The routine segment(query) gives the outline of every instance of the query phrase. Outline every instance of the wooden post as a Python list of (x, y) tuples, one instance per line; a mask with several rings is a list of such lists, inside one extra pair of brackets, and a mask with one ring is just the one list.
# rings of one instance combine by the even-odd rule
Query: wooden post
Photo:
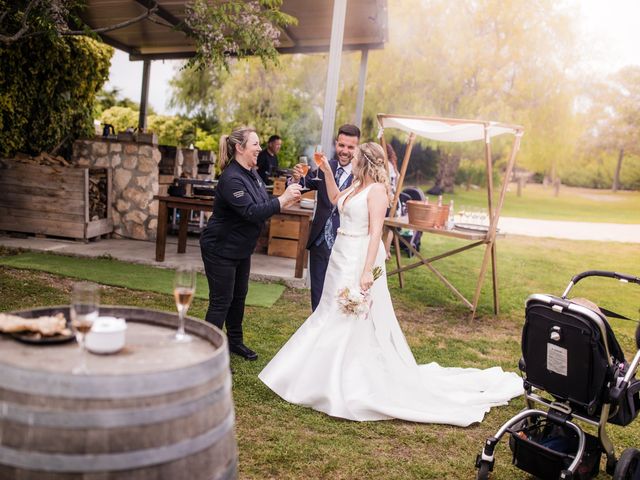
[[(488, 209), (489, 221), (490, 227), (494, 220), (493, 211), (493, 167), (491, 153), (491, 148), (490, 125), (485, 123), (484, 126), (485, 153), (487, 180)], [(492, 283), (494, 306), (494, 313), (498, 315), (498, 298), (497, 294), (498, 284), (497, 272), (496, 253), (496, 246), (494, 241), (490, 245), (491, 249), (492, 271)]]
[(488, 210), (490, 225), (492, 221), (493, 215), (492, 207), (493, 185), (493, 171), (491, 153), (491, 141), (488, 124), (484, 124), (485, 154), (487, 177)]
[(492, 253), (493, 244), (495, 240), (496, 231), (499, 218), (508, 185), (507, 181), (511, 174), (515, 160), (515, 157), (519, 148), (522, 135), (522, 131), (518, 131), (515, 135), (514, 143), (507, 166), (500, 195), (493, 220), (490, 224), (489, 231), (487, 235), (487, 245), (482, 263), (480, 272), (473, 300), (473, 308), (471, 320), (473, 320), (476, 312), (482, 285), (489, 259)]
[(494, 312), (495, 316), (499, 314), (499, 303), (498, 288), (497, 265), (497, 243), (494, 241), (492, 244), (491, 259), (492, 263), (493, 291)]
[(391, 206), (391, 211), (392, 213), (396, 211), (399, 199), (399, 195), (402, 189), (408, 165), (409, 160), (415, 139), (415, 133), (411, 132), (407, 142), (407, 146), (403, 160), (400, 174), (397, 185), (396, 190)]

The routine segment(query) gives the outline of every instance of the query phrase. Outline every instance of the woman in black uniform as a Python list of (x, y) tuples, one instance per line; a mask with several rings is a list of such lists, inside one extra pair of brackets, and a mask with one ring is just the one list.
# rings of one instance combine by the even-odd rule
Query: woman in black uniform
[(251, 256), (255, 248), (264, 220), (280, 212), (281, 208), (300, 200), (300, 188), (298, 184), (290, 185), (280, 197), (269, 198), (263, 182), (255, 171), (258, 154), (261, 150), (258, 137), (255, 131), (249, 128), (238, 128), (229, 135), (221, 136), (219, 159), (222, 173), (217, 184), (212, 215), (200, 238), (201, 252), (209, 286), (209, 305), (205, 320), (222, 329), (225, 324), (230, 351), (248, 360), (256, 360), (258, 355), (243, 343), (242, 323), (249, 279)]

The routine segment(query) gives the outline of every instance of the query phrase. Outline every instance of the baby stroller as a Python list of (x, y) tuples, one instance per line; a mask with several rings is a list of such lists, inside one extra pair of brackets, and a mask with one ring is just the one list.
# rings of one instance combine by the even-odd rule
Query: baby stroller
[[(495, 447), (505, 433), (510, 433), (509, 442), (515, 466), (541, 479), (590, 479), (597, 476), (602, 453), (607, 454), (606, 470), (615, 480), (640, 479), (640, 449), (626, 448), (618, 461), (615, 456), (614, 449), (605, 429), (607, 422), (625, 427), (634, 420), (640, 407), (640, 381), (635, 378), (640, 356), (639, 349), (631, 362), (627, 362), (606, 317), (628, 318), (598, 307), (587, 300), (566, 298), (577, 281), (594, 276), (614, 278), (624, 282), (640, 284), (640, 277), (605, 271), (587, 271), (574, 276), (561, 297), (543, 294), (534, 294), (527, 298), (525, 320), (522, 335), (522, 358), (518, 365), (523, 374), (526, 408), (503, 425), (493, 437), (487, 439), (482, 451), (476, 458), (477, 479), (488, 479), (493, 468)], [(597, 428), (598, 437), (584, 432), (574, 419)], [(544, 406), (546, 410), (533, 408), (537, 404)], [(636, 331), (636, 345), (640, 335)]]
[[(400, 214), (402, 216), (408, 215), (406, 202), (410, 200), (415, 200), (424, 201), (426, 197), (420, 188), (411, 187), (407, 187), (399, 194)], [(400, 235), (419, 252), (420, 247), (422, 232), (408, 229), (400, 229)], [(406, 253), (409, 257), (413, 257), (413, 252), (402, 242), (400, 242), (400, 248), (402, 252)]]

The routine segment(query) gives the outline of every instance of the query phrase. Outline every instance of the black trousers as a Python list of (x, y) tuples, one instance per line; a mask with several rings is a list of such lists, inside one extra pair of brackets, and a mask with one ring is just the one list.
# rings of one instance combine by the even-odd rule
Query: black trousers
[(228, 339), (230, 344), (236, 344), (243, 343), (243, 335), (242, 324), (249, 280), (251, 257), (240, 259), (230, 259), (218, 256), (201, 247), (201, 251), (209, 287), (209, 305), (205, 320), (221, 329), (225, 326)]
[(312, 311), (315, 311), (321, 299), (326, 273), (331, 252), (324, 241), (319, 245), (313, 245), (309, 250), (309, 261), (311, 289), (311, 295)]

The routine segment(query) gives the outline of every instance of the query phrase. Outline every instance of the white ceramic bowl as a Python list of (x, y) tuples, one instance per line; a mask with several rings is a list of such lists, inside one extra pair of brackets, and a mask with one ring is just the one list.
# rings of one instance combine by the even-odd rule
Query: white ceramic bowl
[(127, 326), (125, 320), (121, 318), (111, 317), (99, 317), (93, 324), (91, 330), (87, 335), (85, 341), (86, 349), (93, 353), (102, 354), (116, 353), (124, 347)]
[(304, 198), (300, 200), (300, 207), (306, 209), (313, 209), (315, 205), (315, 201), (314, 199), (310, 199)]

